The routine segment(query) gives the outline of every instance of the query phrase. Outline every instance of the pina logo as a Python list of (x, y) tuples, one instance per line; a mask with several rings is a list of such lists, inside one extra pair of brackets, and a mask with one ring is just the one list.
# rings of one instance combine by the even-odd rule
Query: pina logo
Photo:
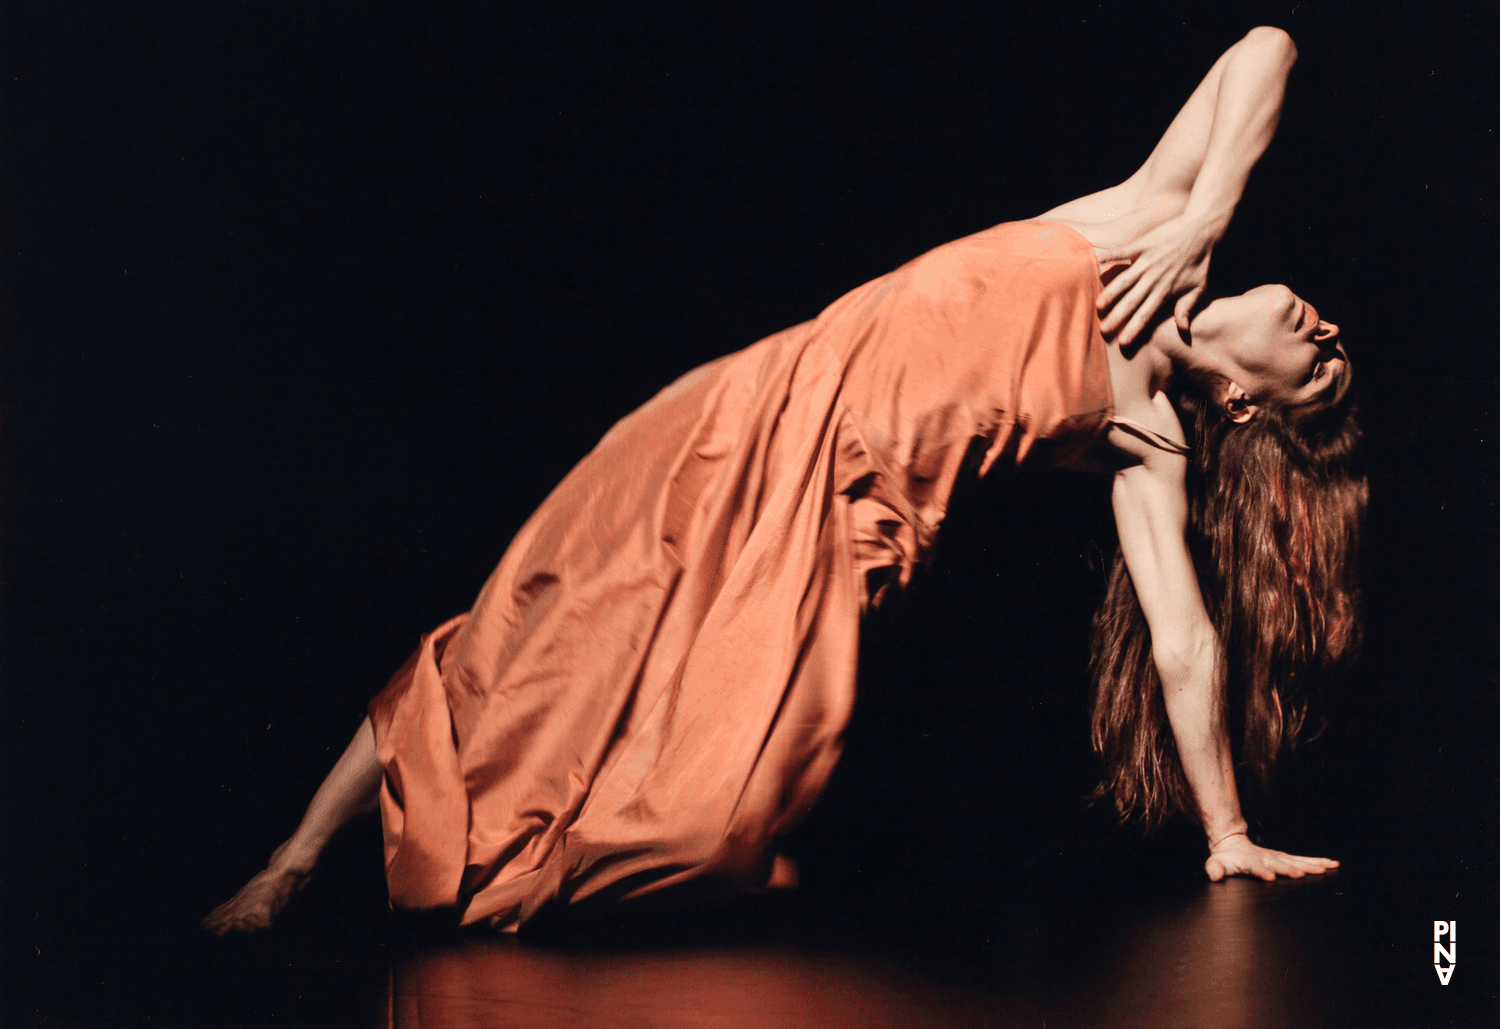
[[(1441, 984), (1448, 985), (1456, 967), (1456, 921), (1434, 921), (1434, 966)], [(1440, 962), (1446, 960), (1448, 964), (1444, 968)], [(1446, 946), (1443, 941), (1446, 936)]]

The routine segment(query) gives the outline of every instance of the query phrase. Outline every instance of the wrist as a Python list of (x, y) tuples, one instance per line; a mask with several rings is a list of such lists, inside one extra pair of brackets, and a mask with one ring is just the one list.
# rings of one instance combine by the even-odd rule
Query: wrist
[(1248, 827), (1242, 824), (1238, 826), (1226, 827), (1214, 832), (1207, 832), (1208, 844), (1210, 852), (1214, 851), (1220, 845), (1236, 837), (1244, 837), (1248, 839)]
[(1214, 243), (1221, 239), (1230, 224), (1234, 211), (1234, 205), (1230, 203), (1206, 203), (1196, 204), (1190, 201), (1181, 216), (1195, 236), (1206, 237)]

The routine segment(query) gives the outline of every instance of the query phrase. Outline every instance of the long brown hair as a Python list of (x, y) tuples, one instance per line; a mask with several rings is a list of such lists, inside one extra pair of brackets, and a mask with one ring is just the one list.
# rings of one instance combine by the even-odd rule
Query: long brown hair
[[(1194, 436), (1187, 478), (1190, 511), (1188, 538), (1205, 604), (1221, 642), (1221, 668), (1237, 761), (1266, 783), (1276, 756), (1303, 736), (1308, 719), (1309, 679), (1351, 659), (1360, 641), (1357, 582), (1354, 573), (1359, 530), (1367, 499), (1367, 481), (1351, 461), (1359, 433), (1351, 400), (1309, 413), (1265, 406), (1247, 423), (1235, 423), (1208, 397), (1186, 390), (1173, 398)], [(1094, 620), (1091, 668), (1095, 685), (1092, 721), (1092, 743), (1107, 767), (1095, 798), (1111, 797), (1122, 820), (1138, 816), (1148, 829), (1158, 826), (1176, 810), (1197, 818), (1197, 809), (1180, 764), (1151, 651), (1150, 634), (1121, 552), (1116, 554), (1105, 599)]]

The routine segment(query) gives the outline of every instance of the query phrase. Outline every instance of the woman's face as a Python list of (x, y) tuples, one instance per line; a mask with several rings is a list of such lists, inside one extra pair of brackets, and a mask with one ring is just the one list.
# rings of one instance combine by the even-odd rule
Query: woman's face
[(1291, 406), (1320, 405), (1337, 402), (1348, 388), (1352, 372), (1335, 324), (1320, 320), (1316, 310), (1283, 285), (1265, 285), (1236, 296), (1214, 298), (1193, 320), (1191, 328), (1193, 350), (1209, 351), (1225, 366), (1222, 370), (1252, 396)]

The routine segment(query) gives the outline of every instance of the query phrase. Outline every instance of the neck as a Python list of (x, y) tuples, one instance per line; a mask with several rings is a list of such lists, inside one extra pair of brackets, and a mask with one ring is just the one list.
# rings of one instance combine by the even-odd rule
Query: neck
[(1160, 383), (1154, 388), (1163, 389), (1178, 375), (1197, 378), (1204, 373), (1219, 373), (1208, 355), (1193, 347), (1180, 333), (1172, 317), (1166, 317), (1157, 324), (1142, 347), (1142, 351), (1150, 351), (1150, 358), (1153, 362), (1153, 370), (1159, 369)]

